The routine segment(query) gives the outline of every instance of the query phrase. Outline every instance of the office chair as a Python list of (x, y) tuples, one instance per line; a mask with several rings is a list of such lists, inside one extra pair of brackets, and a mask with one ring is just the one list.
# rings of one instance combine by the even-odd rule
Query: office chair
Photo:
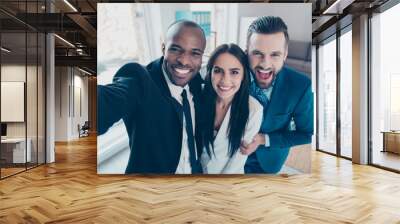
[(79, 138), (82, 137), (87, 137), (89, 134), (90, 124), (89, 126), (89, 121), (85, 121), (84, 126), (83, 124), (81, 128), (79, 124), (78, 125)]

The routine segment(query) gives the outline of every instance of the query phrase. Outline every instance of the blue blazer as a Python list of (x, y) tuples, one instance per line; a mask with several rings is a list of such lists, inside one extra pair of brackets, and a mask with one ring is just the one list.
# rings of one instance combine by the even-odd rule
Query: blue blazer
[[(278, 173), (285, 162), (289, 152), (290, 147), (298, 145), (311, 143), (311, 139), (313, 134), (313, 97), (311, 89), (311, 80), (307, 76), (288, 67), (285, 65), (277, 75), (269, 103), (265, 109), (264, 107), (263, 121), (260, 129), (260, 133), (269, 135), (270, 147), (261, 146), (255, 151), (255, 155), (262, 169), (266, 173)], [(295, 130), (290, 130), (290, 126), (292, 119), (295, 124)]]

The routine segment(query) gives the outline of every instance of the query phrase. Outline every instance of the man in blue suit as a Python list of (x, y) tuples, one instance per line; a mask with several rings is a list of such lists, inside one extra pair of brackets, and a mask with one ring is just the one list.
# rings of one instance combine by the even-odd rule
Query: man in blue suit
[(259, 134), (255, 136), (253, 142), (249, 144), (242, 144), (241, 153), (249, 155), (245, 168), (246, 173), (278, 173), (286, 160), (290, 148), (296, 145), (306, 144), (310, 143), (313, 132), (313, 98), (311, 90), (311, 81), (307, 76), (284, 65), (288, 52), (289, 37), (286, 24), (280, 17), (265, 16), (257, 19), (250, 25), (247, 35), (247, 52), (252, 75), (251, 94), (264, 106), (264, 112), (263, 119)]

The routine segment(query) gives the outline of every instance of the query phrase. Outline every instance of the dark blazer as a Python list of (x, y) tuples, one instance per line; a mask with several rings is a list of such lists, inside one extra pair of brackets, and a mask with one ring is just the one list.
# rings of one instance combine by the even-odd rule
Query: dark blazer
[[(182, 143), (183, 111), (181, 105), (172, 97), (162, 71), (162, 67), (163, 57), (152, 62), (144, 68), (140, 64), (134, 63), (127, 64), (118, 70), (111, 84), (104, 86), (99, 85), (97, 90), (98, 98), (98, 134), (104, 134), (114, 123), (122, 118), (125, 124), (129, 139), (129, 143), (131, 151), (126, 171), (126, 173), (155, 173), (172, 174), (176, 171), (180, 158)], [(198, 99), (200, 96), (202, 79), (198, 73), (189, 83), (189, 87), (192, 94), (195, 107), (195, 114), (198, 110)], [(199, 158), (202, 150), (201, 143), (199, 138), (197, 125), (195, 125), (196, 146)], [(200, 162), (198, 162), (195, 169), (199, 172), (201, 172)]]
[[(311, 143), (311, 138), (313, 134), (313, 97), (311, 89), (311, 80), (307, 76), (288, 67), (284, 66), (278, 74), (273, 88), (268, 106), (264, 108), (263, 121), (260, 129), (260, 133), (269, 134), (270, 147), (259, 146), (255, 153), (255, 155), (261, 167), (265, 173), (275, 173), (279, 171), (286, 160), (290, 147), (298, 145)], [(290, 127), (291, 120), (294, 121), (296, 129), (291, 131)]]

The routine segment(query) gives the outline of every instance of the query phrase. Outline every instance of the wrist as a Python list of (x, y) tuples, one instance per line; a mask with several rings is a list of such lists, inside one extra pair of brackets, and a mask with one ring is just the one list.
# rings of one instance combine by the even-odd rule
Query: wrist
[(265, 135), (263, 134), (259, 134), (259, 144), (261, 145), (265, 145), (266, 141), (265, 143)]

